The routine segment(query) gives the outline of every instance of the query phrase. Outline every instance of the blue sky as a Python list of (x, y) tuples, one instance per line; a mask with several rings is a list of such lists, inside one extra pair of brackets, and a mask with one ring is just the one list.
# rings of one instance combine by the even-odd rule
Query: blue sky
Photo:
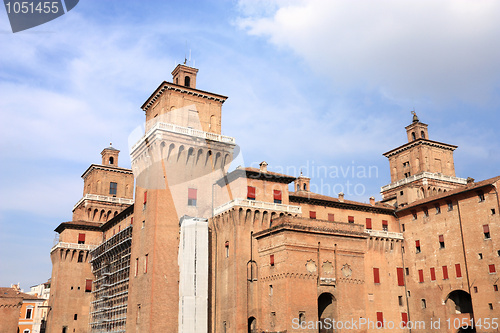
[[(223, 134), (236, 137), (246, 164), (250, 166), (265, 160), (269, 163), (269, 169), (297, 174), (301, 168), (309, 176), (327, 168), (328, 176), (314, 177), (312, 183), (325, 195), (336, 195), (342, 187), (347, 198), (366, 202), (372, 194), (379, 200), (380, 186), (390, 183), (388, 162), (381, 154), (406, 142), (405, 127), (411, 120), (410, 112), (414, 107), (422, 122), (429, 124), (430, 139), (457, 145), (455, 164), (457, 176), (484, 179), (500, 174), (500, 141), (498, 133), (500, 98), (500, 2), (448, 0), (438, 1), (247, 1), (82, 1), (69, 13), (51, 22), (23, 32), (12, 34), (5, 11), (0, 8), (0, 149), (2, 153), (0, 199), (0, 286), (20, 282), (24, 290), (51, 277), (50, 252), (57, 224), (71, 219), (71, 208), (82, 197), (83, 181), (80, 177), (90, 163), (100, 163), (100, 151), (111, 142), (121, 151), (120, 166), (129, 167), (128, 140), (130, 133), (144, 122), (141, 104), (163, 80), (171, 80), (170, 73), (191, 49), (191, 64), (200, 69), (196, 87), (230, 97), (223, 107)], [(373, 171), (365, 176), (351, 173), (353, 167)], [(331, 169), (340, 171), (338, 178), (331, 175)]]

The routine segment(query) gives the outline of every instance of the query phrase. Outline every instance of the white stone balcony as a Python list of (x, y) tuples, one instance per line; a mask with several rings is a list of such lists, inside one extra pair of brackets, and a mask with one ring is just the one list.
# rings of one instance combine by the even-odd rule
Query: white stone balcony
[(97, 247), (97, 245), (83, 244), (72, 243), (58, 242), (57, 244), (53, 246), (50, 252), (51, 253), (59, 248), (64, 249), (80, 250), (84, 250), (91, 251)]
[(101, 195), (89, 194), (85, 194), (77, 203), (73, 208), (74, 211), (84, 200), (92, 200), (105, 202), (122, 204), (126, 204), (130, 205), (134, 203), (134, 199), (130, 199), (122, 198), (105, 196)]
[(424, 178), (449, 182), (466, 185), (467, 184), (467, 180), (463, 178), (448, 176), (437, 173), (425, 172), (420, 173), (400, 180), (387, 185), (381, 187), (381, 192), (387, 191), (392, 189)]
[(170, 123), (158, 122), (140, 139), (132, 147), (130, 151), (133, 152), (144, 140), (146, 138), (156, 131), (162, 131), (185, 135), (198, 138), (226, 143), (235, 144), (235, 138), (214, 133), (204, 131), (187, 127), (180, 126)]
[(395, 239), (403, 240), (403, 234), (401, 233), (392, 232), (377, 230), (365, 229), (365, 232), (368, 233), (372, 237), (388, 238)]
[(234, 199), (214, 209), (214, 215), (217, 215), (232, 208), (236, 206), (245, 207), (256, 209), (267, 210), (282, 212), (292, 214), (301, 214), (301, 207), (299, 206), (288, 205), (272, 203), (245, 199)]

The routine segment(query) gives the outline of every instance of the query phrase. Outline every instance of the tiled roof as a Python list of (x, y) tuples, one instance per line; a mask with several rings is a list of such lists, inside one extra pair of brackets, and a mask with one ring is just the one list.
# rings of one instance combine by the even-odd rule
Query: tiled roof
[(345, 200), (341, 201), (337, 198), (315, 193), (304, 191), (300, 191), (296, 192), (289, 192), (290, 201), (293, 201), (293, 198), (299, 198), (315, 200), (330, 202), (340, 204), (338, 205), (355, 206), (369, 208), (377, 208), (386, 210), (390, 211), (394, 211), (394, 207), (385, 203), (377, 202), (373, 205), (349, 200)]
[(450, 197), (457, 194), (475, 190), (486, 186), (491, 185), (500, 180), (500, 175), (492, 178), (478, 182), (469, 184), (465, 186), (461, 187), (436, 195), (418, 200), (406, 206), (397, 209), (398, 212), (406, 210), (420, 205)]

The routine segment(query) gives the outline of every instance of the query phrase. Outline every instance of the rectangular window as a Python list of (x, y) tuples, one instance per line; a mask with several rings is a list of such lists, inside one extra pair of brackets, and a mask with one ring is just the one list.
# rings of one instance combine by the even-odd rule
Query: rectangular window
[(491, 214), (493, 215), (497, 214), (496, 213), (495, 209), (491, 209)]
[(380, 282), (379, 268), (373, 268), (374, 282), (374, 283), (379, 284)]
[(432, 267), (430, 269), (430, 277), (431, 281), (435, 281), (436, 279), (435, 269), (436, 268)]
[(404, 286), (404, 277), (403, 268), (399, 268), (398, 266), (397, 271), (397, 276), (398, 282), (398, 286)]
[(139, 258), (136, 258), (135, 265), (135, 275), (133, 276), (137, 276), (138, 275), (139, 263)]
[(452, 201), (447, 201), (448, 211), (452, 211), (453, 210), (453, 206)]
[(405, 224), (401, 224), (402, 228), (402, 232), (405, 232)]
[(372, 229), (372, 222), (371, 218), (366, 218), (366, 229)]
[(377, 312), (377, 326), (378, 328), (382, 328), (383, 326), (383, 312)]
[(422, 309), (426, 309), (426, 300), (425, 299), (421, 299), (421, 303)]
[(424, 281), (424, 277), (423, 270), (418, 270), (419, 279), (419, 283), (423, 283)]
[(406, 266), (405, 271), (406, 276), (410, 275), (409, 274), (409, 268), (407, 267)]
[(192, 188), (188, 188), (188, 206), (196, 206), (197, 202), (197, 189)]
[(436, 214), (440, 214), (441, 212), (440, 206), (438, 203), (434, 205), (436, 210)]
[(131, 217), (131, 225), (133, 225), (134, 217)]
[(274, 203), (281, 204), (282, 202), (282, 192), (279, 190), (275, 190), (273, 191)]
[(407, 327), (408, 320), (408, 316), (407, 313), (403, 313), (405, 312), (401, 313), (402, 321), (402, 327)]
[(274, 254), (271, 254), (270, 257), (270, 265), (273, 266), (274, 266), (275, 263), (274, 258)]
[(398, 300), (399, 306), (403, 306), (403, 296), (398, 296)]
[(478, 293), (478, 287), (476, 286), (473, 287), (474, 293)]
[(445, 248), (444, 236), (443, 235), (439, 235), (439, 241), (440, 247), (441, 249)]
[(461, 278), (462, 277), (461, 266), (460, 264), (455, 264), (456, 276), (457, 278)]
[(111, 195), (115, 195), (116, 197), (117, 191), (117, 183), (115, 182), (110, 182), (109, 194)]
[(350, 223), (354, 223), (354, 216), (348, 216), (348, 222)]
[(485, 199), (484, 192), (481, 190), (477, 191), (476, 192), (478, 196), (479, 202), (481, 202), (485, 201)]
[(386, 220), (382, 220), (382, 225), (383, 231), (388, 231), (388, 221)]
[(496, 285), (493, 285), (495, 293), (496, 292), (498, 291), (498, 285), (494, 284)]
[(147, 202), (147, 191), (145, 191), (144, 194), (144, 202), (143, 202), (145, 206)]
[(449, 278), (448, 275), (448, 271), (447, 266), (442, 266), (443, 278), (443, 280), (447, 280)]
[(328, 221), (333, 222), (335, 221), (334, 216), (334, 214), (329, 213), (328, 216)]
[(248, 186), (247, 189), (247, 199), (250, 200), (255, 200), (256, 198), (256, 188), (252, 186)]
[(32, 315), (32, 309), (30, 308), (29, 307), (26, 311), (26, 319), (31, 319)]
[(310, 214), (310, 219), (316, 219), (316, 212), (314, 211), (310, 211), (309, 216)]
[(490, 264), (489, 267), (489, 273), (494, 274), (492, 273), (496, 273), (496, 269), (495, 264)]
[(91, 292), (92, 290), (92, 279), (86, 279), (85, 290), (85, 292)]
[(416, 240), (415, 243), (416, 249), (416, 253), (421, 253), (420, 240)]
[(229, 256), (229, 241), (226, 241), (225, 244), (225, 253), (227, 259)]
[(483, 225), (483, 229), (484, 237), (485, 239), (489, 239), (491, 238), (490, 233), (489, 225)]
[(78, 244), (85, 244), (85, 233), (79, 233), (78, 238)]
[(145, 255), (144, 266), (144, 274), (146, 274), (148, 270), (148, 254)]

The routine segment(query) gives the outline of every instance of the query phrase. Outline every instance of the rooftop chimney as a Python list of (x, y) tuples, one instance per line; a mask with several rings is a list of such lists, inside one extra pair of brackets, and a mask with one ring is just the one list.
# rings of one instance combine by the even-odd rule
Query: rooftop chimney
[(260, 171), (266, 173), (267, 171), (267, 164), (268, 166), (267, 162), (264, 161), (259, 164), (260, 166)]
[(344, 193), (342, 192), (341, 191), (338, 195), (339, 200), (340, 202), (344, 202)]

